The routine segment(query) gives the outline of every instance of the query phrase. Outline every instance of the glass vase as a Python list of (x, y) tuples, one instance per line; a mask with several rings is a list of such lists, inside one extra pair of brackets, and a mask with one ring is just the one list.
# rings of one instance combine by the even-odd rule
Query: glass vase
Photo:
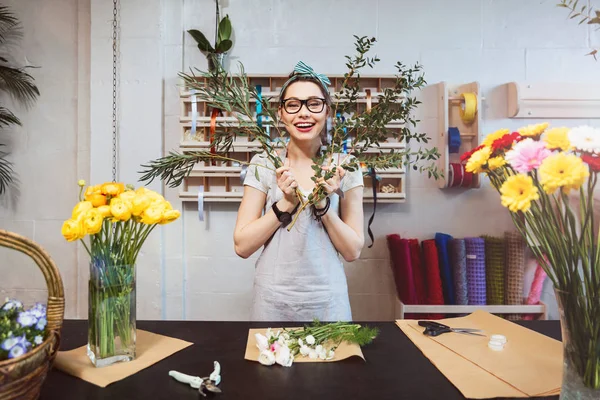
[(599, 304), (600, 296), (596, 293), (592, 293), (586, 296), (572, 294), (555, 289), (560, 316), (563, 348), (563, 376), (561, 389), (560, 400), (585, 400), (600, 399), (600, 309)]
[(90, 262), (90, 269), (88, 315), (88, 340), (87, 353), (89, 358), (96, 367), (102, 367), (135, 359), (136, 339), (136, 265), (107, 265), (101, 262)]

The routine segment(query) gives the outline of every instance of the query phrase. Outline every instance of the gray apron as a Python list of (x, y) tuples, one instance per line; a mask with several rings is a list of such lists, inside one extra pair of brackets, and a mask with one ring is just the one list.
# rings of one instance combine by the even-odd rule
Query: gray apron
[[(343, 265), (337, 251), (322, 224), (313, 217), (311, 207), (307, 207), (302, 212), (289, 232), (286, 228), (279, 228), (267, 242), (256, 264), (251, 321), (312, 321), (315, 317), (322, 321), (352, 321), (346, 277)], [(282, 199), (283, 193), (277, 186), (276, 175), (274, 174), (267, 196), (265, 210), (269, 210), (273, 203)], [(333, 193), (328, 213), (339, 213), (339, 196)], [(303, 190), (305, 196), (310, 194)]]

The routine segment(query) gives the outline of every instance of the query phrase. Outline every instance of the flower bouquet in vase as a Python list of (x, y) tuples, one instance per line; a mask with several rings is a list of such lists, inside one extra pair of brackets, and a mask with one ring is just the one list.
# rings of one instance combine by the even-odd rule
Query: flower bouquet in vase
[[(135, 357), (136, 325), (136, 261), (140, 250), (148, 236), (157, 225), (170, 223), (180, 217), (180, 212), (172, 209), (171, 205), (159, 194), (144, 187), (135, 190), (132, 186), (121, 183), (106, 183), (101, 185), (89, 186), (84, 191), (85, 181), (80, 181), (80, 201), (73, 209), (71, 218), (65, 221), (62, 227), (62, 233), (66, 240), (73, 241), (80, 240), (90, 257), (90, 269), (88, 305), (88, 356), (96, 367), (100, 367), (123, 361), (132, 361)], [(83, 239), (89, 235), (89, 244)]]
[(487, 136), (481, 145), (461, 157), (467, 171), (486, 174), (494, 188), (499, 192), (502, 205), (509, 209), (515, 226), (525, 239), (554, 286), (560, 312), (564, 354), (563, 380), (561, 390), (561, 399), (600, 399), (600, 239), (594, 194), (600, 169), (600, 130), (586, 126), (548, 129), (548, 123), (525, 126), (516, 132), (500, 130)]

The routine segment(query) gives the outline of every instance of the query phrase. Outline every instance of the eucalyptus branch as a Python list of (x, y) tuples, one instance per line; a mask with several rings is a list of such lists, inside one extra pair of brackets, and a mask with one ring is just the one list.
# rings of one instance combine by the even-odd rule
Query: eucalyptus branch
[[(600, 29), (600, 10), (594, 10), (586, 4), (579, 7), (579, 0), (560, 0), (556, 7), (566, 8), (569, 12), (568, 17), (570, 19), (579, 19), (578, 25), (580, 25), (585, 23), (589, 25), (595, 24), (599, 27), (595, 29)], [(596, 61), (597, 59), (598, 49), (594, 49), (586, 55), (592, 55)]]

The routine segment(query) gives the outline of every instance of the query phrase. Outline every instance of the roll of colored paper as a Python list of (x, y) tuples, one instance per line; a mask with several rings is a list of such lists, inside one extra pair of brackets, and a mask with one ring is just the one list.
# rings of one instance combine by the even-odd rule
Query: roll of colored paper
[[(526, 303), (528, 305), (536, 305), (540, 303), (541, 297), (542, 292), (545, 279), (546, 279), (547, 275), (542, 266), (538, 263), (535, 270), (533, 279)], [(525, 320), (532, 320), (536, 317), (534, 314), (526, 314), (521, 317)]]
[(487, 300), (486, 289), (485, 253), (485, 242), (483, 238), (475, 237), (470, 238), (465, 238), (466, 256), (467, 281), (468, 285), (468, 299), (469, 305), (485, 305)]
[(435, 240), (438, 252), (440, 273), (444, 295), (445, 304), (455, 305), (455, 299), (454, 288), (449, 256), (448, 243), (453, 237), (447, 234), (439, 232), (435, 234)]
[[(426, 304), (431, 305), (444, 305), (444, 298), (439, 266), (438, 253), (436, 243), (434, 239), (429, 239), (421, 242), (423, 253), (423, 263), (426, 281), (427, 293), (426, 300)], [(444, 314), (430, 314), (426, 316), (422, 316), (423, 318), (436, 319), (444, 318)]]
[(399, 238), (401, 237), (396, 234), (391, 234), (387, 236), (388, 246), (390, 253), (392, 271), (394, 276), (398, 296), (401, 301), (406, 304), (417, 304), (417, 300), (414, 283), (408, 240)]
[(505, 301), (504, 285), (505, 287), (505, 245), (504, 238), (500, 237), (486, 236), (482, 236), (485, 242), (486, 276), (486, 283), (487, 303), (490, 305), (503, 305)]
[(467, 305), (468, 303), (467, 273), (466, 264), (466, 254), (465, 241), (462, 239), (453, 239), (449, 241), (449, 248), (451, 269), (453, 273), (453, 280), (455, 292), (455, 297), (456, 305)]
[(427, 291), (425, 273), (423, 265), (421, 253), (421, 248), (418, 239), (408, 239), (409, 245), (412, 268), (414, 281), (417, 300), (419, 304), (426, 304), (427, 300)]
[[(525, 242), (522, 237), (518, 232), (505, 232), (505, 254), (507, 270), (505, 284), (505, 299), (507, 305), (521, 305), (523, 302), (523, 284), (525, 261)], [(522, 319), (520, 314), (509, 314), (505, 317), (510, 320), (518, 320)]]

